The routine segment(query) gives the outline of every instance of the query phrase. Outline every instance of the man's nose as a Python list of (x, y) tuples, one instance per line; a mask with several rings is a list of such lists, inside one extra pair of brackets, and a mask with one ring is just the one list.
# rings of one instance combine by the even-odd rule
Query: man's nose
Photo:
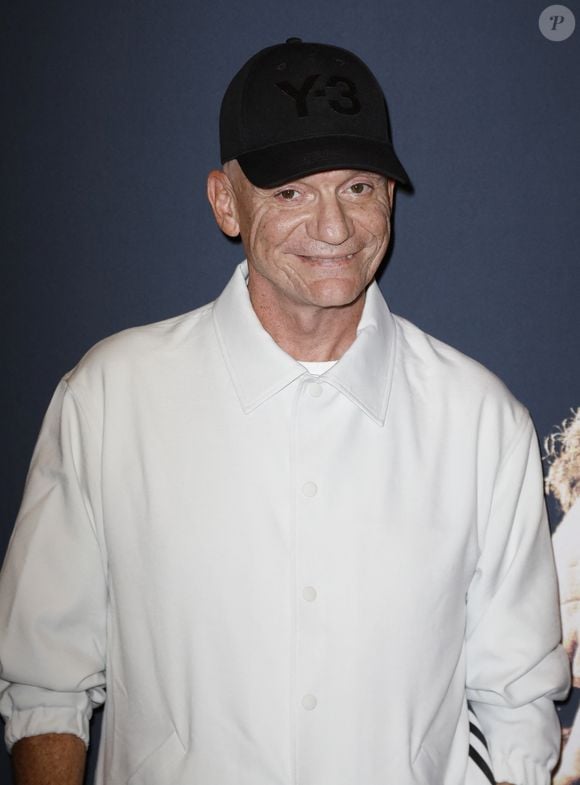
[(346, 206), (334, 195), (324, 195), (319, 198), (308, 225), (308, 232), (312, 239), (319, 240), (334, 245), (338, 245), (343, 243), (353, 235), (354, 227)]

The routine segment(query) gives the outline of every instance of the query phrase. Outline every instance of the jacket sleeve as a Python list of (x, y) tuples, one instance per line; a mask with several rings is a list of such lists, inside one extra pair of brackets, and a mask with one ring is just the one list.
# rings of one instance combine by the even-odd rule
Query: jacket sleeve
[(93, 707), (105, 699), (106, 569), (103, 545), (99, 538), (99, 458), (98, 441), (67, 384), (64, 380), (58, 387), (45, 417), (33, 457), (22, 504), (0, 577), (0, 711), (6, 721), (5, 739), (9, 750), (19, 738), (51, 732), (75, 734), (88, 743), (88, 726)]
[(519, 785), (550, 785), (550, 772), (559, 757), (560, 729), (553, 701), (564, 697), (569, 688), (569, 668), (567, 658), (560, 644), (561, 635), (555, 570), (543, 494), (543, 483), (537, 440), (529, 417), (526, 413), (497, 471), (488, 518), (480, 534), (480, 558), (468, 593), (466, 643), (467, 673), (467, 696), (487, 736), (495, 779)]

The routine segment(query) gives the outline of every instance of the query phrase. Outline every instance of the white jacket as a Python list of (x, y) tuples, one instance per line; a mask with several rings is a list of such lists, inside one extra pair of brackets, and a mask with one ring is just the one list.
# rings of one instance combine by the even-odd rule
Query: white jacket
[(241, 265), (216, 303), (162, 323), (123, 332), (97, 345), (61, 383), (47, 414), (32, 463), (22, 507), (1, 578), (0, 653), (4, 691), (0, 701), (9, 745), (24, 735), (69, 731), (87, 740), (90, 710), (107, 696), (97, 780), (100, 785), (456, 785), (464, 783), (468, 745), (467, 700), (471, 701), (487, 736), (496, 779), (523, 785), (546, 785), (558, 754), (559, 728), (552, 700), (567, 690), (568, 664), (561, 647), (556, 587), (536, 440), (527, 412), (489, 371), (389, 312), (376, 284), (370, 286), (356, 341), (335, 366), (321, 377), (313, 376), (275, 344), (252, 312)]

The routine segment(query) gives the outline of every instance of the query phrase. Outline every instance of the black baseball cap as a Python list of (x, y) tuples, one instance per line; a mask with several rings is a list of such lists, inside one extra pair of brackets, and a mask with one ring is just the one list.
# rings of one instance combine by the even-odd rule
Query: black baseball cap
[(409, 179), (392, 146), (385, 98), (382, 89), (368, 67), (356, 55), (342, 48), (324, 44), (303, 42), (300, 38), (289, 38), (285, 43), (265, 48), (250, 58), (235, 76), (225, 92), (220, 113), (221, 163), (237, 159), (246, 177), (257, 187), (271, 188), (309, 174), (334, 169), (355, 169), (377, 172), (407, 185)]

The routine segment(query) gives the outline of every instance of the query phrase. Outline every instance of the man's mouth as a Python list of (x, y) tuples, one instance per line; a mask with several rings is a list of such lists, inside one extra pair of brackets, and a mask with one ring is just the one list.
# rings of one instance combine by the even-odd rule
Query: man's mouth
[(356, 254), (356, 251), (347, 255), (317, 255), (295, 254), (308, 263), (331, 266), (350, 263)]

